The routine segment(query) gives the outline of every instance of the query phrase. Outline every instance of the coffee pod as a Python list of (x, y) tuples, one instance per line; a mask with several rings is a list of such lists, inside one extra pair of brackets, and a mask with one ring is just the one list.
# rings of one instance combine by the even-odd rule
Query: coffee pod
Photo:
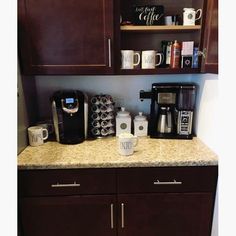
[(92, 124), (91, 122), (92, 127), (96, 127), (99, 128), (101, 126), (99, 121), (98, 120), (94, 120), (93, 122), (92, 120)]
[(92, 113), (91, 117), (93, 121), (94, 120), (100, 120), (100, 117), (98, 113)]
[(101, 131), (101, 135), (103, 136), (107, 136), (109, 133), (109, 129), (107, 128), (102, 128)]
[(100, 110), (102, 112), (107, 112), (107, 105), (101, 105)]
[(92, 134), (96, 136), (100, 135), (100, 130), (99, 129), (95, 127), (95, 129), (94, 127), (91, 131)]
[(94, 104), (99, 105), (100, 103), (100, 96), (95, 96), (91, 98), (91, 103)]
[(100, 108), (99, 105), (93, 104), (91, 108), (92, 112), (98, 112), (96, 113), (100, 112)]
[(105, 120), (103, 120), (101, 123), (101, 127), (105, 128), (106, 126), (107, 128), (108, 122)]
[(111, 96), (109, 95), (105, 95), (101, 97), (101, 103), (105, 105), (112, 104), (113, 102), (113, 100)]
[(109, 119), (108, 116), (109, 113), (105, 112), (102, 112), (101, 115), (101, 120), (108, 120)]
[(105, 120), (101, 122), (101, 127), (110, 127), (114, 126), (114, 122), (112, 120), (106, 121)]

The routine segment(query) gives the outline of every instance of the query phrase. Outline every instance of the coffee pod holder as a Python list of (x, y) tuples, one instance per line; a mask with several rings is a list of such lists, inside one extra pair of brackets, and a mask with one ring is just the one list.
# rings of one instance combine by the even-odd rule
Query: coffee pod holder
[(115, 135), (115, 104), (111, 95), (107, 94), (101, 94), (97, 95), (94, 95), (90, 100), (91, 106), (90, 104), (89, 125), (89, 136), (93, 138), (103, 138), (113, 136)]

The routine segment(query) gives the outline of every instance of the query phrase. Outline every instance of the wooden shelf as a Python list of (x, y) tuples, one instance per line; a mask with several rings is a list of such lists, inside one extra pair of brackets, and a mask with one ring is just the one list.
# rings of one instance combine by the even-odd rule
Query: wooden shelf
[(120, 69), (119, 74), (122, 75), (145, 75), (162, 74), (189, 74), (200, 73), (200, 68), (180, 68), (176, 69), (166, 68), (158, 68), (154, 69)]
[(175, 32), (188, 31), (196, 31), (201, 29), (201, 25), (188, 26), (178, 25), (164, 25), (152, 26), (148, 26), (127, 25), (123, 26), (120, 26), (120, 30), (126, 32), (166, 32), (171, 31)]

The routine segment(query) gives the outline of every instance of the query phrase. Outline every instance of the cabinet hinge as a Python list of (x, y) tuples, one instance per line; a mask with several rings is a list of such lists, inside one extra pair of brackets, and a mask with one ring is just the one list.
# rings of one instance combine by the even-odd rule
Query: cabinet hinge
[(204, 60), (206, 58), (207, 50), (205, 47), (203, 50), (198, 52), (199, 57), (200, 56), (203, 56)]

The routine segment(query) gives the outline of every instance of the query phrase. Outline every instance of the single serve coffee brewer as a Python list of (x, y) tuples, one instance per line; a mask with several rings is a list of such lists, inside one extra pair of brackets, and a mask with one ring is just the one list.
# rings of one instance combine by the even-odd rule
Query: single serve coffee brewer
[(141, 90), (140, 93), (140, 97), (141, 101), (144, 99), (151, 99), (150, 111), (149, 134), (151, 138), (157, 138), (192, 139), (193, 135), (193, 126), (194, 112), (196, 97), (196, 85), (191, 83), (153, 83), (152, 86), (152, 90), (148, 92)]

